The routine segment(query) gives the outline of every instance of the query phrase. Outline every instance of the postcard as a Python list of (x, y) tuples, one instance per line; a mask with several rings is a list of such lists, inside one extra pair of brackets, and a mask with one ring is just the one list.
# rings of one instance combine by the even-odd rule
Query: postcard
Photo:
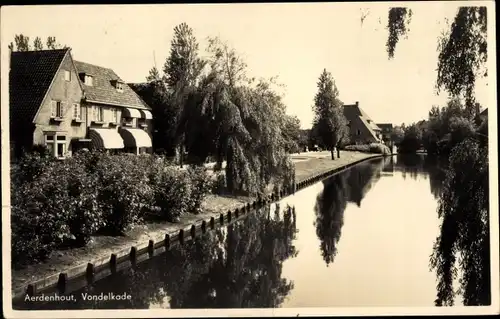
[(4, 317), (9, 318), (125, 318), (240, 316), (499, 314), (498, 180), (495, 9), (494, 1), (254, 3), (2, 6), (1, 11), (2, 252)]

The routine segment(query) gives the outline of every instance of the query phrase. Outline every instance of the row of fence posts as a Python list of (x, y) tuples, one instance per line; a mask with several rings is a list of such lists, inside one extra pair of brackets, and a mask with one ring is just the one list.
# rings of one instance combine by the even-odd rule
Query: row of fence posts
[[(226, 214), (226, 218), (222, 212), (219, 217), (219, 225), (223, 226), (225, 222), (230, 223), (233, 219), (237, 219), (241, 216), (249, 212), (252, 208), (257, 209), (268, 203), (276, 201), (285, 196), (295, 193), (297, 186), (304, 186), (303, 182), (298, 185), (294, 183), (293, 185), (273, 193), (269, 196), (265, 198), (260, 197), (251, 204), (249, 202), (241, 208), (233, 211), (229, 210)], [(151, 238), (147, 247), (138, 251), (136, 246), (131, 247), (128, 256), (124, 256), (119, 259), (116, 254), (111, 254), (109, 261), (109, 268), (112, 273), (116, 273), (118, 264), (128, 259), (134, 267), (136, 265), (138, 257), (146, 253), (151, 257), (154, 256), (155, 249), (162, 246), (161, 242), (157, 244)], [(86, 280), (88, 284), (93, 284), (97, 270), (94, 263), (91, 262), (87, 264), (85, 274)], [(57, 282), (57, 288), (60, 293), (65, 293), (69, 279), (67, 273), (64, 272), (59, 274)], [(163, 244), (167, 252), (173, 243), (175, 236), (167, 233), (164, 238)], [(177, 235), (178, 244), (184, 245), (186, 238), (185, 229), (180, 229)], [(30, 284), (27, 288), (27, 294), (31, 296), (36, 294), (36, 284)], [(216, 225), (215, 217), (211, 217), (208, 223), (208, 227), (213, 230)], [(202, 235), (207, 232), (207, 222), (203, 220), (200, 226)], [(196, 225), (190, 226), (190, 238), (196, 238)]]

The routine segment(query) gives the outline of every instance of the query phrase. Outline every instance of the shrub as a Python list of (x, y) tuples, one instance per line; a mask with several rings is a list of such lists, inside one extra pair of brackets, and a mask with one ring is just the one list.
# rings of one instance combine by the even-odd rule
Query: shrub
[(212, 193), (219, 194), (223, 194), (226, 192), (227, 188), (226, 178), (225, 173), (224, 171), (220, 171), (216, 173), (213, 184), (212, 185)]
[(213, 186), (214, 182), (207, 169), (203, 166), (189, 166), (188, 171), (189, 177), (192, 183), (192, 192), (190, 197), (191, 201), (189, 209), (189, 213), (199, 214), (202, 202), (208, 193), (210, 193)]
[(154, 195), (153, 190), (149, 182), (148, 177), (144, 170), (140, 165), (142, 158), (138, 156), (117, 155), (113, 156), (104, 156), (97, 162), (96, 171), (98, 182), (99, 195), (98, 199), (101, 203), (103, 208), (105, 221), (107, 230), (114, 234), (119, 234), (124, 232), (129, 226), (140, 221), (144, 210), (151, 206)]
[(37, 260), (46, 258), (53, 249), (62, 246), (84, 245), (93, 233), (103, 225), (102, 212), (97, 200), (96, 182), (94, 177), (86, 173), (84, 167), (76, 157), (62, 162), (52, 161), (47, 163), (40, 171), (36, 179), (16, 186), (15, 190), (12, 195), (12, 232), (13, 244), (12, 248), (13, 260), (14, 264), (22, 264), (27, 260), (33, 259)]
[(167, 166), (159, 172), (159, 174), (155, 179), (154, 186), (154, 202), (156, 206), (160, 207), (163, 218), (169, 221), (174, 221), (187, 212), (193, 206), (190, 204), (193, 186), (188, 172), (179, 169), (172, 166)]
[(386, 154), (391, 154), (391, 151), (386, 145), (378, 143), (370, 143), (372, 144), (356, 145), (349, 145), (345, 147), (345, 150), (352, 151), (356, 151), (368, 153), (374, 153), (388, 155)]

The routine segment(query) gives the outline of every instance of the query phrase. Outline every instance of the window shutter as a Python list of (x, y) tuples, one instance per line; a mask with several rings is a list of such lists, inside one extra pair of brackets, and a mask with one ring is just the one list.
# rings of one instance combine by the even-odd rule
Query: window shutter
[(57, 107), (57, 102), (55, 101), (51, 101), (51, 117), (56, 117)]

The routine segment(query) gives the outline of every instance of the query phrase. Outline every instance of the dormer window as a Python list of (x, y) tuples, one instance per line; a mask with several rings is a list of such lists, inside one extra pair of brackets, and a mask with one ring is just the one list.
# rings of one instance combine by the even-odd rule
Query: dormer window
[(92, 75), (84, 73), (80, 73), (79, 75), (81, 80), (85, 85), (89, 86), (93, 86), (93, 79)]
[(118, 92), (123, 92), (124, 88), (124, 83), (118, 80), (113, 80), (111, 81), (113, 86), (115, 87)]

